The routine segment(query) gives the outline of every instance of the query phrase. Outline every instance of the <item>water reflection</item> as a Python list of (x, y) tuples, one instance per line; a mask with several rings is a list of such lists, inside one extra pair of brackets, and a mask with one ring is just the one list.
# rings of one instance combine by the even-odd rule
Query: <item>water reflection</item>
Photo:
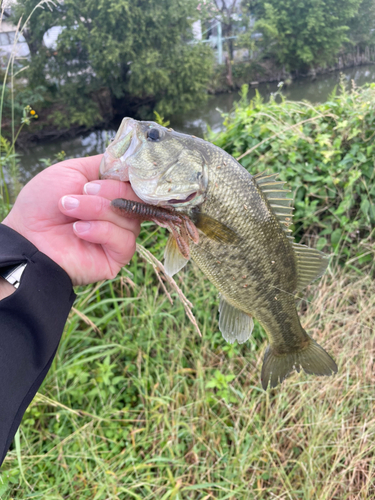
[[(85, 134), (80, 134), (73, 138), (56, 140), (33, 145), (22, 151), (21, 168), (21, 180), (26, 182), (44, 168), (43, 158), (52, 158), (62, 150), (70, 157), (88, 156), (103, 153), (110, 138), (114, 136), (121, 120), (104, 129)], [(305, 78), (297, 80), (282, 90), (284, 94), (289, 100), (308, 100), (313, 103), (325, 102), (333, 90), (340, 82), (340, 78), (344, 78), (349, 86), (353, 80), (356, 86), (360, 86), (366, 83), (375, 81), (375, 65), (367, 65), (342, 71), (338, 71), (318, 76), (314, 80)], [(177, 131), (194, 135), (203, 138), (209, 129), (217, 133), (222, 127), (223, 119), (221, 113), (228, 112), (232, 109), (235, 102), (239, 100), (239, 92), (211, 96), (203, 106), (187, 113), (171, 117), (171, 126)], [(265, 100), (269, 99), (270, 95), (278, 90), (278, 82), (261, 84), (249, 89), (249, 98), (255, 97), (256, 88)]]
[(45, 164), (43, 160), (49, 158), (53, 159), (59, 152), (64, 151), (68, 157), (76, 157), (89, 156), (101, 153), (105, 150), (110, 138), (114, 136), (117, 128), (114, 124), (113, 127), (106, 130), (99, 130), (86, 134), (82, 134), (72, 138), (60, 139), (52, 141), (34, 144), (21, 151), (20, 174), (21, 179), (25, 182), (29, 180), (39, 172), (45, 168)]

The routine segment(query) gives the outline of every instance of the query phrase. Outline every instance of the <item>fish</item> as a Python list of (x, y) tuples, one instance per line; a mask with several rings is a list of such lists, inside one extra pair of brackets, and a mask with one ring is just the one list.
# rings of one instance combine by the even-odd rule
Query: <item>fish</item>
[(289, 192), (278, 178), (278, 174), (265, 172), (252, 175), (233, 157), (215, 145), (197, 137), (179, 133), (156, 123), (124, 118), (114, 139), (105, 151), (100, 167), (100, 178), (129, 181), (135, 193), (143, 201), (137, 206), (126, 200), (112, 200), (113, 209), (123, 215), (152, 220), (171, 231), (165, 250), (164, 265), (167, 273), (172, 276), (180, 270), (192, 259), (218, 290), (220, 295), (219, 312), (219, 328), (226, 342), (242, 344), (249, 339), (253, 330), (255, 318), (265, 330), (269, 343), (265, 351), (261, 373), (261, 382), (264, 389), (276, 387), (295, 371), (327, 376), (337, 373), (337, 366), (334, 360), (302, 327), (296, 306), (296, 295), (311, 282), (323, 275), (329, 263), (329, 257), (320, 251), (295, 242), (290, 229), (293, 209)]

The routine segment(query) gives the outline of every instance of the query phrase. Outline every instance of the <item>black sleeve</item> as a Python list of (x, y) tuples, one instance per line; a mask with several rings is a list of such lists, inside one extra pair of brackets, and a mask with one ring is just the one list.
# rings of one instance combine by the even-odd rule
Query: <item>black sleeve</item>
[(47, 374), (56, 352), (67, 317), (75, 298), (70, 278), (64, 270), (22, 236), (5, 225), (0, 224), (0, 268), (21, 263), (27, 263), (18, 289), (11, 295), (0, 301), (0, 465), (2, 463), (25, 412)]

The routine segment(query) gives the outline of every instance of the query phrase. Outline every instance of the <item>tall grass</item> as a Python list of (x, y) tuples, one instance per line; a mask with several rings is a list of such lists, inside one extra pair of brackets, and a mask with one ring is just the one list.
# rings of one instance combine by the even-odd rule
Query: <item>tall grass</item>
[[(179, 286), (192, 302), (203, 337), (199, 337), (187, 318), (177, 295), (171, 292), (174, 303), (170, 304), (151, 268), (136, 257), (118, 279), (83, 289), (70, 316), (57, 357), (43, 386), (27, 412), (21, 428), (22, 466), (28, 484), (20, 479), (16, 451), (9, 452), (4, 465), (2, 498), (85, 499), (264, 499), (349, 500), (375, 498), (375, 456), (373, 444), (375, 435), (374, 356), (375, 284), (366, 271), (359, 278), (356, 272), (332, 268), (319, 284), (307, 290), (308, 308), (303, 300), (300, 306), (303, 326), (338, 360), (339, 372), (334, 378), (321, 378), (295, 374), (274, 391), (264, 392), (260, 385), (260, 371), (266, 340), (258, 325), (251, 341), (243, 346), (224, 344), (217, 323), (217, 293), (193, 264), (179, 274)], [(149, 240), (157, 256), (161, 256), (164, 239), (158, 235)]]

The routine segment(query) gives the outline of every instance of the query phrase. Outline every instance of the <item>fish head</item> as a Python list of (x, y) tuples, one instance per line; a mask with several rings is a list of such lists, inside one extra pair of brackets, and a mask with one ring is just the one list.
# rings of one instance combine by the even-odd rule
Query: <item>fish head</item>
[(149, 204), (178, 208), (187, 206), (191, 207), (203, 203), (208, 183), (208, 164), (205, 154), (205, 148), (206, 142), (189, 135), (181, 134), (153, 122), (138, 121), (130, 118), (124, 118), (114, 139), (105, 151), (100, 167), (100, 179), (113, 179), (130, 182), (135, 193), (140, 199)]

